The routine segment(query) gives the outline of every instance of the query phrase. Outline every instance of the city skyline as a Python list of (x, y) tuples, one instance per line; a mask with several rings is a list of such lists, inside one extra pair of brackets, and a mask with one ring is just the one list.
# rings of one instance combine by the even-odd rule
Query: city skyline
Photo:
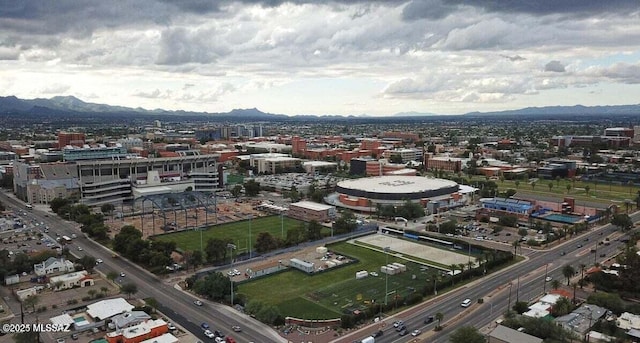
[(492, 1), (387, 0), (369, 1), (224, 1), (214, 2), (195, 0), (176, 2), (149, 0), (94, 3), (90, 1), (0, 1), (0, 96), (14, 95), (26, 99), (70, 95), (88, 102), (151, 109), (223, 112), (236, 108), (258, 108), (264, 112), (286, 114), (389, 115), (400, 112), (455, 114), (560, 105), (620, 105), (638, 103), (640, 71), (640, 5), (632, 0), (563, 2), (545, 1), (530, 2), (516, 1), (498, 5)]

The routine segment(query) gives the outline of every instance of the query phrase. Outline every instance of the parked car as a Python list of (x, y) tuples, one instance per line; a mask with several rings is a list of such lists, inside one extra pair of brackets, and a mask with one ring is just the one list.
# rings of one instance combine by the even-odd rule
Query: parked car
[(208, 324), (204, 322), (201, 324), (201, 328), (206, 329), (204, 330), (208, 330), (210, 328), (209, 324)]
[(203, 306), (203, 302), (199, 300), (195, 300), (194, 303), (195, 305), (199, 306)]
[(215, 338), (214, 333), (209, 330), (205, 330), (204, 333), (205, 336), (212, 339)]
[(417, 329), (416, 329), (412, 331), (411, 334), (411, 335), (415, 337), (416, 336), (420, 335), (421, 334), (421, 330)]

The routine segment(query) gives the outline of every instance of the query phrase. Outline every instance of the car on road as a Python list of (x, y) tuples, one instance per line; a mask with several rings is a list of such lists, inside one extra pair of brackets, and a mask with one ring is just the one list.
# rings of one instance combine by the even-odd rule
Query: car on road
[(577, 247), (577, 248), (581, 248), (582, 246), (582, 244), (578, 244)]
[(421, 334), (421, 330), (417, 329), (416, 329), (412, 331), (411, 334), (411, 335), (415, 337), (416, 336), (420, 335)]
[(372, 338), (377, 338), (382, 336), (384, 333), (384, 331), (380, 330), (379, 330), (370, 336), (374, 337)]
[(77, 249), (79, 251), (83, 251), (83, 248), (80, 246), (78, 246)]
[(236, 340), (233, 338), (229, 336), (227, 336), (225, 340), (226, 343), (236, 343)]
[(600, 254), (600, 257), (606, 257), (606, 255), (607, 254), (604, 253)]
[(96, 260), (96, 264), (104, 263), (103, 262), (103, 260), (99, 258), (97, 259)]
[(195, 305), (199, 306), (203, 306), (203, 302), (199, 300), (195, 300), (194, 303)]
[(461, 304), (462, 307), (466, 307), (465, 308), (470, 306), (471, 304), (471, 299), (468, 298), (464, 300)]
[(548, 282), (552, 281), (552, 277), (548, 276), (545, 278), (545, 282)]
[(223, 343), (224, 341), (224, 339), (220, 337), (215, 337), (215, 342), (218, 343)]
[(398, 333), (400, 336), (404, 336), (408, 334), (408, 332), (406, 328), (404, 328)]
[(424, 324), (429, 324), (433, 322), (434, 320), (434, 316), (429, 316), (424, 320)]
[(397, 327), (396, 330), (397, 331), (399, 332), (403, 330), (406, 330), (406, 327), (403, 323), (402, 325)]
[(218, 330), (214, 330), (214, 335), (217, 337), (224, 338), (225, 336), (225, 334)]
[(205, 330), (204, 333), (205, 336), (212, 339), (215, 338), (214, 333), (209, 330)]
[(559, 254), (562, 256), (566, 255), (566, 253), (567, 252), (563, 251)]
[(124, 277), (127, 275), (123, 272), (122, 271), (119, 275), (121, 276), (119, 277)]
[(201, 324), (201, 328), (206, 329), (204, 330), (208, 330), (210, 328), (209, 324), (208, 324), (204, 322)]
[(240, 326), (236, 325), (234, 325), (233, 327), (232, 325), (232, 330), (235, 332), (241, 332), (242, 330)]
[(401, 326), (404, 326), (404, 322), (402, 321), (396, 321), (396, 323), (395, 321), (393, 325), (395, 329), (396, 328), (397, 328)]

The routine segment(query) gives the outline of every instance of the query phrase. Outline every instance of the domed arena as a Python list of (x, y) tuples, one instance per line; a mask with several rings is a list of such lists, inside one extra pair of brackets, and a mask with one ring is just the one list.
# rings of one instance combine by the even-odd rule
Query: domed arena
[(408, 200), (414, 202), (418, 202), (425, 206), (430, 201), (439, 201), (453, 197), (459, 190), (459, 185), (455, 182), (449, 180), (416, 176), (382, 176), (378, 177), (371, 177), (342, 181), (336, 185), (336, 193), (324, 200), (336, 206), (365, 211), (369, 211), (378, 204), (388, 205), (401, 204)]

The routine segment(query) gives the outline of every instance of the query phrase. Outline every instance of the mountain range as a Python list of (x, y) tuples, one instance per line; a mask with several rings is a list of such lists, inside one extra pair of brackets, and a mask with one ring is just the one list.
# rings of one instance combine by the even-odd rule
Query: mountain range
[[(21, 99), (14, 96), (0, 97), (0, 116), (5, 115), (39, 114), (56, 115), (87, 115), (94, 116), (115, 114), (122, 115), (142, 115), (205, 116), (209, 119), (231, 120), (235, 119), (272, 121), (297, 119), (304, 120), (328, 120), (356, 118), (365, 118), (370, 119), (413, 118), (443, 116), (451, 117), (451, 115), (440, 115), (432, 113), (408, 112), (402, 112), (384, 117), (375, 117), (363, 114), (357, 116), (319, 115), (303, 115), (289, 116), (282, 114), (265, 113), (255, 108), (245, 109), (235, 109), (229, 112), (218, 113), (183, 111), (172, 111), (160, 109), (149, 110), (141, 108), (133, 108), (86, 102), (72, 96), (58, 96), (48, 99), (41, 98), (33, 99)], [(461, 115), (467, 117), (500, 116), (538, 116), (545, 117), (558, 115), (563, 116), (624, 115), (640, 115), (640, 104), (633, 105), (589, 106), (576, 105), (572, 106), (529, 107), (520, 109), (495, 112), (471, 112)]]

